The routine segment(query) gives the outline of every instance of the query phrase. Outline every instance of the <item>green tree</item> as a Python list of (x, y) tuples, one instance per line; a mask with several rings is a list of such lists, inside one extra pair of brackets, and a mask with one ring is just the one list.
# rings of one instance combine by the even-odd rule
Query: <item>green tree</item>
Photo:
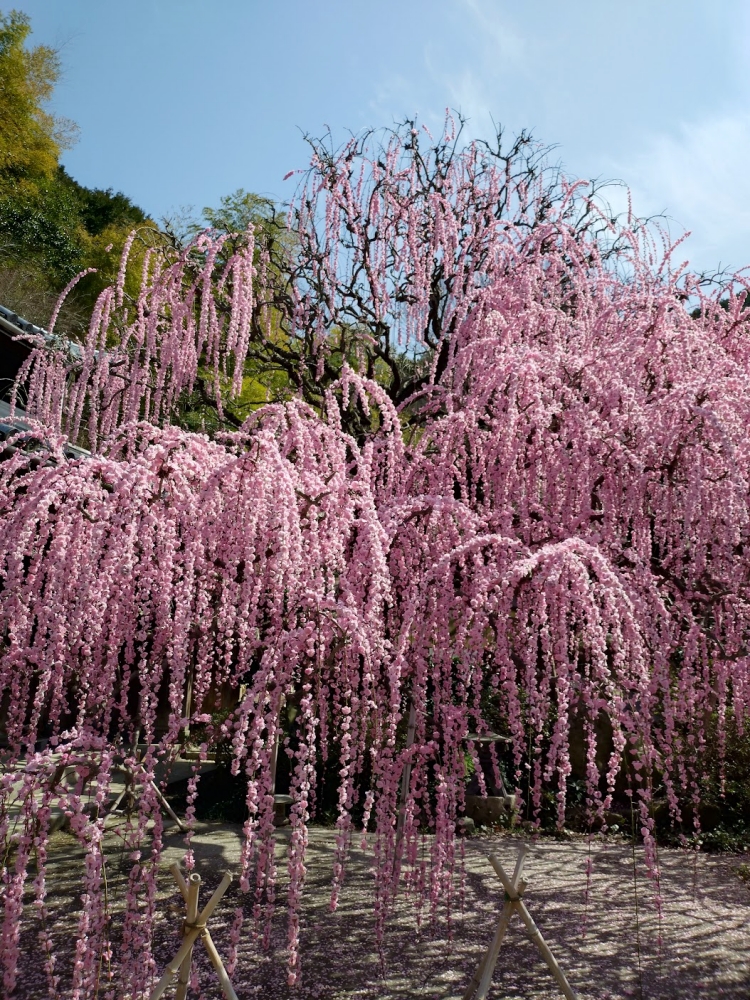
[[(15, 10), (0, 17), (0, 301), (40, 325), (46, 325), (59, 292), (78, 273), (89, 268), (97, 268), (77, 286), (61, 317), (61, 328), (72, 335), (83, 326), (97, 295), (115, 276), (122, 247), (132, 229), (141, 226), (150, 231), (146, 240), (152, 239), (157, 226), (122, 192), (86, 187), (76, 182), (59, 162), (61, 151), (71, 146), (77, 127), (45, 110), (61, 71), (56, 50), (44, 45), (29, 48), (26, 44), (31, 28), (28, 16)], [(140, 254), (134, 253), (133, 270), (137, 269)]]
[(208, 226), (224, 233), (243, 233), (250, 225), (262, 227), (270, 232), (275, 230), (280, 239), (286, 232), (285, 220), (283, 214), (272, 200), (240, 188), (231, 194), (222, 197), (218, 208), (204, 207), (203, 218)]
[[(190, 239), (208, 227), (227, 237), (219, 262), (225, 261), (246, 241), (248, 229), (252, 227), (256, 250), (255, 261), (257, 267), (265, 269), (267, 278), (273, 274), (272, 284), (282, 289), (288, 278), (287, 262), (294, 254), (294, 236), (287, 227), (285, 213), (270, 199), (240, 188), (222, 197), (217, 207), (205, 206), (199, 220), (188, 210), (178, 218), (165, 220), (165, 229), (174, 247), (182, 249)], [(286, 364), (281, 364), (273, 352), (258, 349), (253, 351), (245, 366), (242, 391), (237, 398), (224, 400), (224, 426), (237, 427), (256, 409), (267, 402), (288, 399), (295, 391)], [(223, 426), (218, 416), (214, 391), (214, 373), (208, 369), (199, 368), (195, 389), (182, 403), (178, 419), (186, 429), (212, 432)], [(263, 339), (283, 347), (282, 341), (286, 336), (280, 326), (280, 315), (271, 302), (268, 311), (268, 325)], [(219, 296), (217, 301), (220, 308), (228, 306), (231, 295), (231, 282), (225, 297)]]
[(28, 49), (25, 44), (31, 30), (29, 18), (23, 13), (14, 10), (6, 15), (0, 14), (0, 184), (4, 187), (52, 176), (57, 168), (60, 152), (74, 142), (77, 129), (73, 123), (50, 113), (44, 106), (50, 98), (60, 73), (59, 57), (54, 49), (43, 45)]

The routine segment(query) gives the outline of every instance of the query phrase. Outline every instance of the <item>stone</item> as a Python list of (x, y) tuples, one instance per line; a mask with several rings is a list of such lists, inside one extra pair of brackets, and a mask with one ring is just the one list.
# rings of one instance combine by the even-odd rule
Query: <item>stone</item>
[(466, 815), (478, 825), (493, 825), (499, 823), (503, 815), (508, 809), (505, 799), (514, 797), (496, 796), (466, 795)]

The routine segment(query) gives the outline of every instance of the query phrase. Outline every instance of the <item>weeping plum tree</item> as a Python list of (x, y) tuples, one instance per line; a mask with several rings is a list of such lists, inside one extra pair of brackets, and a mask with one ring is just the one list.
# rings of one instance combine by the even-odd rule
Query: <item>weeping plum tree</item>
[[(631, 222), (617, 226), (597, 211), (586, 190), (559, 177), (552, 186), (477, 145), (459, 146), (448, 126), (447, 136), (423, 151), (416, 129), (398, 130), (382, 148), (355, 140), (333, 157), (318, 148), (289, 215), (296, 225), (284, 267), (273, 265), (264, 242), (202, 235), (180, 254), (146, 254), (140, 298), (129, 302), (120, 284), (102, 294), (80, 353), (38, 349), (21, 375), (32, 431), (0, 467), (0, 634), (6, 771), (0, 783), (0, 835), (6, 844), (1, 945), (5, 990), (12, 995), (24, 921), (41, 929), (50, 994), (145, 996), (153, 979), (154, 893), (164, 830), (149, 776), (178, 753), (186, 727), (207, 719), (218, 689), (235, 691), (235, 707), (210, 739), (227, 741), (247, 788), (240, 904), (231, 929), (230, 968), (248, 919), (269, 929), (277, 874), (273, 848), (273, 748), (279, 733), (290, 759), (292, 799), (287, 894), (290, 980), (299, 976), (299, 922), (308, 821), (314, 815), (321, 762), (334, 759), (339, 781), (332, 905), (340, 893), (357, 807), (376, 858), (375, 909), (381, 938), (399, 879), (433, 910), (452, 905), (455, 821), (464, 808), (467, 733), (485, 731), (490, 710), (512, 738), (513, 782), (538, 822), (544, 788), (553, 789), (564, 822), (572, 724), (582, 723), (587, 750), (586, 793), (590, 821), (603, 821), (624, 764), (659, 898), (651, 809), (655, 781), (663, 786), (674, 821), (699, 800), (702, 754), (712, 713), (721, 742), (730, 723), (741, 727), (748, 709), (748, 320), (742, 287), (723, 308)], [(169, 423), (201, 369), (210, 371), (217, 409), (225, 393), (238, 390), (251, 351), (267, 351), (298, 380), (295, 398), (258, 408), (237, 430), (208, 439)], [(54, 963), (45, 873), (51, 806), (62, 805), (85, 852), (84, 901), (68, 982)], [(133, 852), (128, 895), (119, 927), (107, 918), (103, 813), (115, 764), (124, 759), (144, 777), (144, 792), (122, 835)], [(612, 750), (601, 767), (595, 725), (603, 718), (612, 730)], [(292, 696), (298, 709), (292, 730), (280, 733), (281, 700)], [(67, 461), (61, 446), (71, 437), (88, 445), (92, 457)], [(418, 361), (406, 378), (396, 355), (399, 343)], [(415, 741), (404, 747), (404, 719), (416, 707)], [(191, 781), (187, 822), (193, 822), (197, 775)], [(39, 874), (27, 888), (32, 855)]]
[[(529, 233), (553, 211), (562, 213), (577, 242), (608, 232), (607, 257), (621, 251), (627, 233), (615, 230), (593, 205), (597, 184), (587, 185), (589, 197), (567, 197), (569, 183), (547, 164), (547, 152), (525, 132), (509, 145), (500, 129), (493, 142), (463, 140), (464, 122), (449, 120), (439, 141), (410, 119), (381, 134), (364, 132), (336, 150), (328, 138), (307, 137), (311, 152), (311, 167), (304, 171), (286, 217), (270, 202), (241, 191), (223, 200), (219, 210), (203, 210), (210, 224), (226, 234), (235, 223), (251, 220), (260, 274), (257, 309), (252, 320), (247, 362), (248, 371), (266, 378), (272, 396), (271, 374), (282, 375), (284, 384), (317, 408), (347, 362), (381, 385), (397, 407), (440, 376), (446, 363), (448, 342), (488, 285), (500, 275), (503, 262), (495, 253), (509, 227)], [(236, 234), (226, 246), (237, 247)]]

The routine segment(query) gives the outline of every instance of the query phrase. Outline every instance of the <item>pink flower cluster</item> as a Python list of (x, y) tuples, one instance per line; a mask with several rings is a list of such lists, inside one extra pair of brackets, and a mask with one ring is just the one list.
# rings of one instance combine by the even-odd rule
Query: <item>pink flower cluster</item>
[[(124, 296), (127, 267), (136, 235), (135, 231), (125, 244), (117, 283), (99, 296), (83, 344), (72, 346), (64, 340), (53, 347), (44, 345), (32, 353), (21, 372), (16, 386), (23, 385), (26, 416), (62, 431), (72, 440), (97, 451), (102, 442), (125, 424), (146, 420), (156, 424), (167, 420), (181, 394), (193, 390), (200, 364), (210, 372), (216, 402), (221, 413), (222, 383), (228, 383), (235, 395), (241, 388), (254, 304), (253, 232), (247, 233), (242, 245), (221, 268), (216, 262), (229, 236), (214, 237), (202, 233), (178, 254), (151, 246), (143, 252), (141, 292), (133, 302)], [(52, 333), (61, 302), (82, 275), (81, 274), (64, 289), (49, 325)], [(230, 301), (228, 319), (217, 303), (226, 298)], [(15, 390), (11, 406), (17, 403)]]

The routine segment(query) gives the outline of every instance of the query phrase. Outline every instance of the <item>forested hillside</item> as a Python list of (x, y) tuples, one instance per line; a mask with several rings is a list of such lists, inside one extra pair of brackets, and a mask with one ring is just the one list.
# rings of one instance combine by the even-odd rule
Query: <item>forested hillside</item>
[(97, 269), (80, 281), (64, 307), (60, 325), (72, 334), (81, 329), (99, 292), (113, 279), (127, 235), (137, 226), (156, 229), (146, 213), (124, 194), (108, 188), (86, 188), (68, 174), (60, 158), (76, 139), (77, 126), (48, 112), (47, 107), (61, 72), (58, 54), (47, 45), (29, 46), (31, 26), (28, 16), (17, 11), (0, 12), (0, 302), (40, 326), (47, 323), (59, 293), (75, 275), (90, 268)]

